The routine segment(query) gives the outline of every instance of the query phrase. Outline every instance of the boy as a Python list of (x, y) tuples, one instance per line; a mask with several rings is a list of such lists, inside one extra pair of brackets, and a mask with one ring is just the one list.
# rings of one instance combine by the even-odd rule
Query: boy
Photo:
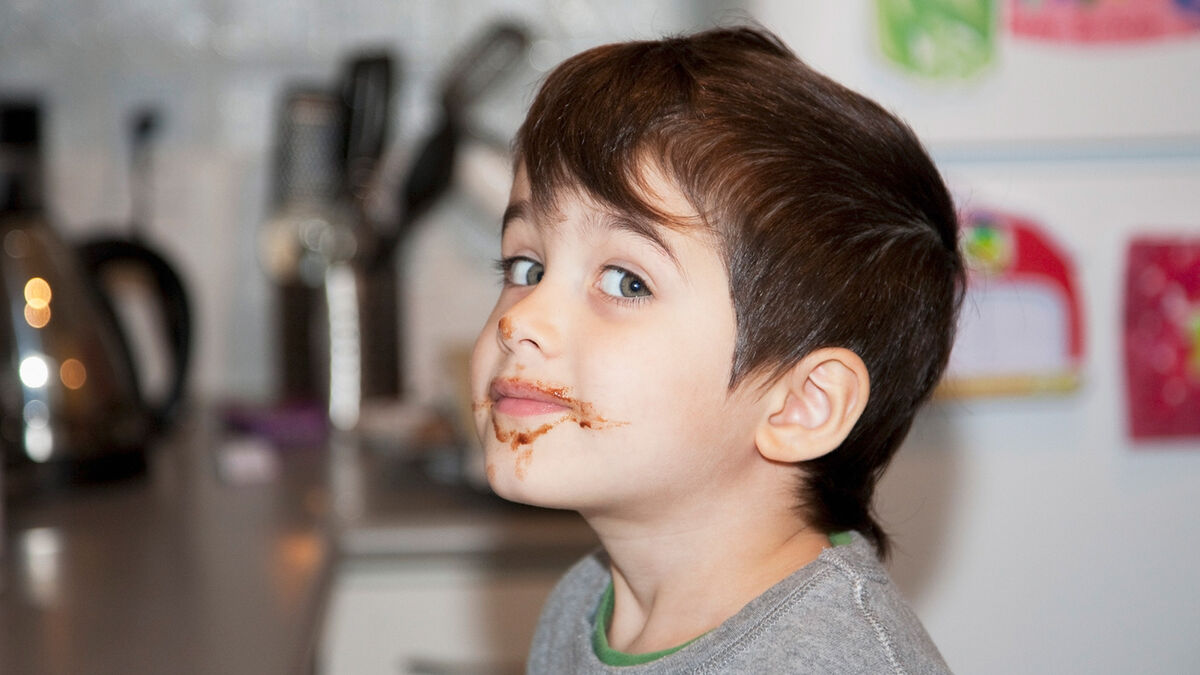
[(500, 298), (474, 349), (471, 388), (491, 486), (508, 500), (580, 511), (604, 547), (572, 568), (554, 591), (539, 622), (529, 662), (530, 672), (770, 672), (921, 673), (947, 671), (939, 653), (880, 565), (889, 541), (870, 512), (874, 485), (946, 366), (964, 283), (953, 204), (934, 166), (909, 129), (873, 103), (811, 71), (771, 34), (745, 28), (715, 30), (687, 37), (598, 47), (567, 60), (548, 76), (515, 140), (515, 180), (503, 227)]

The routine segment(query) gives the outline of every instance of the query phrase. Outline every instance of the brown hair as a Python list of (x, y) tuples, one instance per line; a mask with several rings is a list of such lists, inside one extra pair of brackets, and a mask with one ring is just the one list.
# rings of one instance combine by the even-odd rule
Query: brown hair
[(751, 374), (780, 375), (811, 351), (828, 345), (850, 348), (864, 360), (871, 378), (870, 402), (850, 435), (836, 451), (801, 465), (800, 513), (809, 524), (826, 532), (858, 530), (886, 555), (889, 541), (870, 508), (876, 482), (906, 435), (918, 407), (928, 398), (948, 360), (965, 281), (953, 204), (936, 168), (910, 129), (878, 105), (806, 67), (778, 38), (761, 29), (720, 28), (689, 36), (600, 46), (570, 58), (548, 75), (515, 139), (515, 154), (528, 170), (536, 206), (548, 207), (562, 190), (575, 187), (613, 208), (678, 226), (641, 199), (645, 162), (654, 162), (671, 178), (722, 242), (738, 324), (731, 388)]

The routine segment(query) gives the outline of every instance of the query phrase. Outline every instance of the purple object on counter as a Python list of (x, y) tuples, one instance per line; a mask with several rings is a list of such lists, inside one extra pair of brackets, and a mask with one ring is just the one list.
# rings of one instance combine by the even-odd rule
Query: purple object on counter
[(327, 437), (329, 428), (327, 414), (324, 406), (316, 402), (298, 402), (266, 406), (231, 404), (221, 409), (220, 418), (224, 427), (229, 430), (254, 435), (281, 447), (310, 445), (323, 442)]

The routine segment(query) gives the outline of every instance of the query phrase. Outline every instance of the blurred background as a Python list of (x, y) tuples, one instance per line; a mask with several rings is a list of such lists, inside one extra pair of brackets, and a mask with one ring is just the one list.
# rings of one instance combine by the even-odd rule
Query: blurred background
[(565, 564), (594, 543), (576, 518), (506, 505), (488, 494), (462, 417), (464, 357), (498, 292), (492, 265), (510, 176), (506, 147), (545, 71), (588, 46), (751, 20), (774, 30), (811, 65), (895, 111), (915, 128), (942, 169), (961, 209), (972, 281), (949, 377), (882, 483), (878, 511), (898, 542), (890, 568), (956, 672), (1189, 672), (1199, 660), (1200, 595), (1189, 564), (1200, 552), (1200, 344), (1200, 3), (1183, 0), (939, 0), (594, 2), (587, 0), (260, 2), (241, 0), (7, 2), (0, 7), (0, 200), (8, 315), (0, 325), (11, 364), (0, 383), (6, 488), (0, 622), (0, 668), (6, 672), (518, 672), (538, 605)]

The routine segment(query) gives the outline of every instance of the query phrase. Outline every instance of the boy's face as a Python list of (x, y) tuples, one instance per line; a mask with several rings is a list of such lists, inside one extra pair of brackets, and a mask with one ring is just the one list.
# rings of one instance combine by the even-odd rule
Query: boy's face
[[(560, 196), (555, 213), (539, 214), (533, 210), (524, 168), (518, 168), (502, 238), (504, 281), (497, 303), (475, 345), (471, 373), (476, 426), (485, 450), (488, 479), (497, 494), (516, 501), (597, 514), (656, 515), (710, 498), (754, 453), (754, 427), (761, 417), (752, 386), (728, 387), (737, 332), (727, 273), (713, 239), (701, 225), (679, 232), (659, 225), (639, 226), (573, 192)], [(694, 217), (694, 210), (668, 182), (649, 173), (653, 193), (647, 201), (668, 213)]]

